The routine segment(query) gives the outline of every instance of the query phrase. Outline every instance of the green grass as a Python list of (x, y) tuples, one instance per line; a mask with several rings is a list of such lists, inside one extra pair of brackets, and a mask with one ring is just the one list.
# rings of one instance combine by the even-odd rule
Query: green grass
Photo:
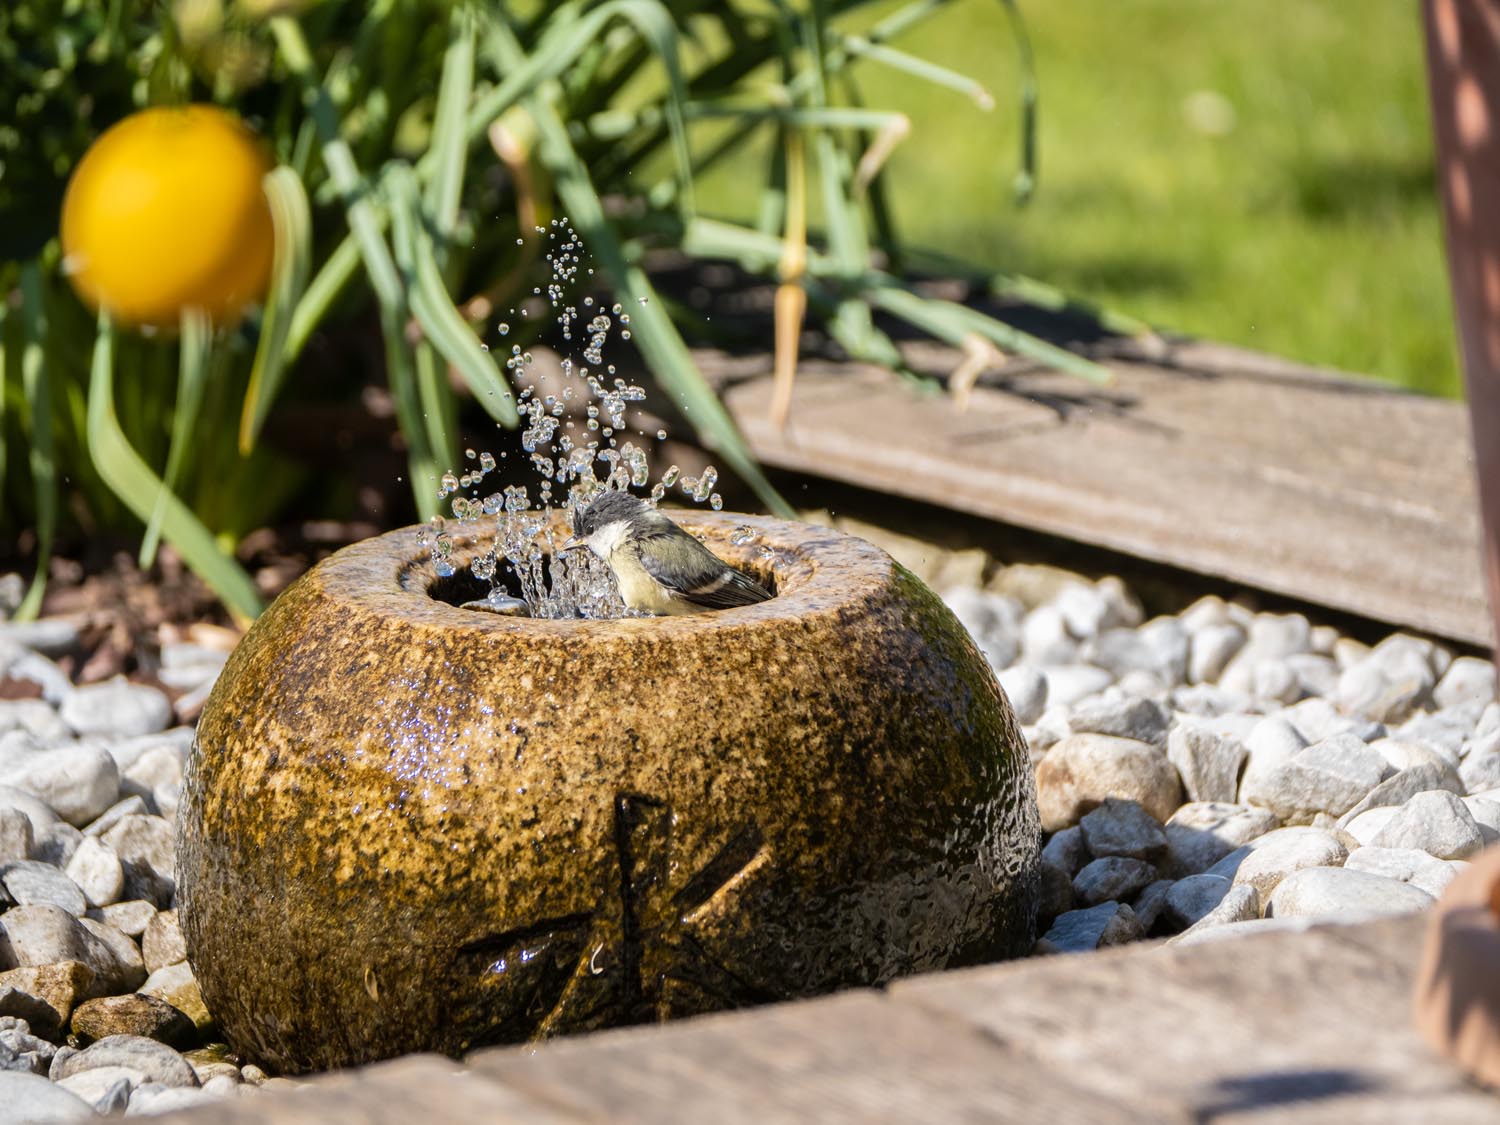
[[(958, 95), (867, 64), (861, 90), (868, 105), (907, 111), (914, 131), (892, 159), (889, 194), (904, 239), (997, 269), (1026, 273), (1164, 327), (1359, 372), (1432, 393), (1460, 394), (1434, 179), (1417, 7), (1406, 0), (1260, 0), (1256, 3), (1195, 0), (1021, 0), (1033, 37), (1041, 92), (1040, 181), (1033, 203), (1018, 211), (1010, 195), (1017, 151), (1016, 56), (1002, 6), (994, 0), (968, 0), (894, 43), (982, 80), (997, 102), (988, 114)], [(699, 193), (705, 210), (751, 217), (761, 178), (744, 162), (708, 176)], [(1185, 106), (1201, 90), (1219, 95), (1233, 108), (1233, 128), (1216, 136), (1192, 125)]]

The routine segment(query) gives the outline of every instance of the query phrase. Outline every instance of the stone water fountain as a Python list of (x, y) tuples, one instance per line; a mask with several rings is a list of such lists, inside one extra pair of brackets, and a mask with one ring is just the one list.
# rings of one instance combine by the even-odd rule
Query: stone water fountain
[[(563, 514), (529, 513), (530, 553), (510, 561), (517, 589), (538, 616), (507, 616), (461, 608), (466, 572), (495, 576), (495, 548), (478, 519), (515, 520), (499, 503), (458, 508), (474, 516), (433, 544), (427, 528), (398, 530), (338, 551), (289, 588), (248, 632), (222, 674), (201, 718), (179, 815), (178, 891), (183, 930), (205, 999), (232, 1047), (284, 1073), (329, 1068), (425, 1049), (457, 1055), (475, 1047), (780, 1000), (1022, 954), (1033, 944), (1041, 838), (1027, 748), (988, 664), (955, 618), (921, 582), (872, 545), (826, 528), (721, 512), (680, 512), (679, 523), (775, 593), (761, 604), (680, 618), (563, 618), (534, 580), (567, 571), (547, 552)], [(610, 463), (615, 487), (641, 483), (628, 444)]]

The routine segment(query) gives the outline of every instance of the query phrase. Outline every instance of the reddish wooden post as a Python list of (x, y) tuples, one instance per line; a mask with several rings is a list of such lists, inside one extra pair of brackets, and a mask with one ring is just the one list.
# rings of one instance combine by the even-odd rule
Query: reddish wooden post
[(1430, 98), (1445, 219), (1447, 254), (1472, 427), (1484, 539), (1486, 575), (1492, 614), (1500, 621), (1500, 0), (1423, 0)]

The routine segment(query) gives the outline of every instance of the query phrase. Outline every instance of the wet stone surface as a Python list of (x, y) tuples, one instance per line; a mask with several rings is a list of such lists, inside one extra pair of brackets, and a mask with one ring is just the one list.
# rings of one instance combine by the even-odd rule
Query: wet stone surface
[[(178, 812), (177, 870), (165, 873), (144, 846), (139, 859), (178, 888), (180, 926), (206, 1002), (233, 1046), (281, 1073), (357, 1063), (419, 1050), (447, 1052), (746, 1006), (1024, 954), (1033, 946), (1041, 837), (1026, 746), (985, 659), (934, 593), (875, 547), (827, 528), (728, 513), (679, 513), (679, 522), (777, 594), (756, 604), (691, 616), (586, 620), (480, 614), (431, 596), (437, 577), (414, 528), (340, 550), (300, 579), (255, 624), (230, 659), (204, 711)], [(101, 837), (112, 843), (135, 815)]]

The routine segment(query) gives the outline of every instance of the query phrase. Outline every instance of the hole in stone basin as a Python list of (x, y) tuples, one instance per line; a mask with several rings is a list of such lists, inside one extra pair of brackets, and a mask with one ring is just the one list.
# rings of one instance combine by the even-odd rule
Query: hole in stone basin
[[(469, 559), (463, 559), (452, 576), (435, 578), (426, 589), (430, 597), (454, 606), (461, 606), (468, 602), (485, 599), (491, 594), (492, 584), (474, 576), (469, 569)], [(493, 587), (499, 588), (509, 595), (519, 597), (519, 592), (510, 581), (497, 574)]]
[[(427, 594), (435, 599), (457, 607), (489, 597), (492, 585), (474, 576), (469, 568), (473, 557), (456, 555), (453, 560), (456, 570), (451, 576), (434, 578), (426, 587)], [(724, 560), (754, 578), (775, 597), (779, 592), (775, 572), (771, 564), (764, 559), (738, 560), (731, 557)], [(498, 569), (493, 586), (509, 596), (520, 598), (521, 592), (514, 576), (503, 562)], [(725, 554), (711, 540), (708, 545), (723, 559)], [(544, 568), (550, 560), (550, 556), (544, 559)]]

